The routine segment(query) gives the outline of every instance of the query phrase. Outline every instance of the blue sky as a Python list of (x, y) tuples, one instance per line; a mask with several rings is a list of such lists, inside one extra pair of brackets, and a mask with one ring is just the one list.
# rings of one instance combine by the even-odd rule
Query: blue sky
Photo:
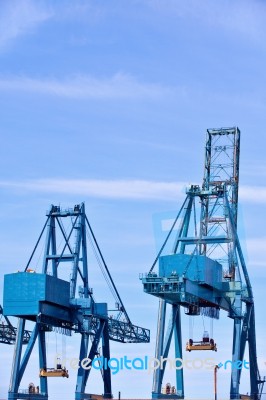
[[(1, 194), (0, 265), (1, 277), (24, 266), (32, 250), (45, 218), (45, 213), (51, 203), (69, 206), (85, 201), (87, 212), (108, 264), (130, 314), (135, 323), (151, 329), (151, 345), (121, 346), (113, 344), (113, 355), (153, 355), (157, 314), (157, 300), (143, 293), (138, 273), (148, 271), (155, 257), (156, 249), (152, 222), (161, 213), (178, 210), (184, 195), (184, 186), (189, 183), (200, 183), (202, 179), (205, 135), (206, 128), (238, 125), (241, 131), (240, 194), (240, 233), (246, 253), (256, 301), (258, 355), (262, 374), (266, 374), (263, 336), (265, 328), (263, 303), (265, 271), (264, 257), (265, 239), (266, 166), (265, 155), (266, 32), (265, 27), (266, 3), (258, 0), (202, 0), (160, 0), (60, 1), (2, 0), (0, 10), (0, 184)], [(116, 374), (113, 381), (114, 394), (121, 390), (123, 397), (149, 398), (153, 377), (137, 372)], [(186, 371), (186, 398), (212, 398), (212, 371)], [(218, 347), (217, 362), (230, 356), (232, 326), (225, 316), (215, 326)], [(1, 344), (0, 383), (0, 398), (6, 398), (12, 358), (10, 348)], [(66, 383), (50, 382), (50, 400), (58, 398), (58, 390), (63, 391), (65, 399), (73, 399), (75, 373)], [(219, 393), (222, 399), (229, 395), (229, 373), (219, 370)], [(38, 370), (34, 356), (23, 386), (37, 380)], [(67, 342), (68, 353), (73, 357), (78, 355), (77, 339)], [(184, 321), (184, 343), (188, 334), (188, 322)], [(55, 338), (51, 337), (50, 353), (53, 355)], [(93, 389), (98, 390), (96, 376)]]

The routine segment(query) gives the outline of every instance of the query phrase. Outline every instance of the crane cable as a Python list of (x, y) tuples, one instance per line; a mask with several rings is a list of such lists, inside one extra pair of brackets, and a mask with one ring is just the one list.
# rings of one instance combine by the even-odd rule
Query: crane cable
[(121, 298), (117, 290), (115, 285), (108, 268), (101, 251), (95, 236), (88, 220), (87, 216), (85, 214), (85, 218), (90, 232), (94, 243), (96, 247), (99, 257), (102, 263), (108, 278), (110, 282), (110, 285), (112, 285), (114, 292), (120, 306), (121, 306), (121, 310), (125, 316), (127, 321), (127, 322), (131, 324), (131, 321), (127, 313)]
[(89, 241), (93, 251), (95, 257), (98, 264), (100, 268), (104, 278), (107, 284), (112, 295), (117, 302), (117, 297), (113, 288), (106, 274), (105, 269), (104, 269), (97, 251), (91, 237), (90, 236), (87, 231), (87, 237)]
[(177, 215), (165, 240), (161, 248), (152, 265), (149, 271), (149, 275), (152, 272), (158, 260), (162, 253), (175, 226), (185, 205), (189, 196), (190, 195), (187, 195)]
[(48, 215), (45, 223), (43, 227), (40, 235), (39, 236), (32, 253), (24, 270), (24, 272), (26, 272), (31, 262), (37, 248), (39, 244), (41, 238), (44, 232), (50, 218), (50, 215)]
[(190, 315), (189, 318), (189, 338), (193, 340), (194, 326), (194, 319), (192, 315)]
[(66, 335), (62, 333), (62, 361), (61, 359), (62, 364), (62, 368), (67, 366), (65, 365), (66, 363)]

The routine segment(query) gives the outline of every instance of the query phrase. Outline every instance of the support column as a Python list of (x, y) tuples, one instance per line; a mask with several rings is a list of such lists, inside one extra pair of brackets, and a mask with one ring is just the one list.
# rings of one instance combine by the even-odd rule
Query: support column
[(232, 356), (231, 377), (230, 399), (238, 399), (239, 397), (240, 374), (240, 369), (235, 368), (236, 362), (240, 360), (241, 334), (242, 326), (241, 321), (242, 323), (242, 307), (241, 296), (237, 295), (234, 305), (236, 311), (238, 315), (234, 317), (233, 340)]
[[(102, 353), (104, 361), (104, 365), (105, 364), (105, 360), (110, 360), (110, 348), (109, 337), (108, 326), (108, 322), (106, 322), (103, 330), (102, 343)], [(106, 369), (104, 366), (103, 370), (103, 374), (104, 392), (104, 398), (112, 399), (111, 376), (111, 371), (108, 365), (107, 365)]]
[[(39, 363), (40, 369), (47, 369), (46, 350), (45, 335), (45, 331), (40, 329), (38, 337), (39, 341), (38, 343), (39, 345)], [(43, 395), (48, 397), (48, 390), (47, 377), (40, 377), (40, 391)]]
[(9, 400), (14, 399), (14, 398), (13, 394), (18, 392), (19, 382), (19, 371), (21, 358), (22, 350), (23, 339), (25, 324), (25, 319), (19, 318), (18, 322), (17, 331), (16, 341), (15, 346), (13, 359), (11, 375), (9, 391), (10, 392), (8, 396)]
[[(181, 324), (181, 320), (180, 305), (173, 305), (173, 314), (176, 315), (175, 323), (174, 327), (175, 349), (175, 358), (178, 359), (182, 360), (182, 341)], [(184, 383), (183, 372), (183, 368), (179, 369), (176, 369), (176, 387), (177, 393), (180, 398), (184, 398)]]
[[(160, 360), (160, 358), (163, 354), (163, 350), (164, 334), (165, 326), (166, 308), (166, 304), (165, 300), (161, 299), (159, 301), (159, 310), (158, 314), (157, 333), (156, 341), (155, 358), (159, 360)], [(152, 397), (156, 397), (156, 394), (161, 394), (162, 380), (162, 372), (160, 368), (158, 368), (154, 370), (153, 379), (153, 384)]]

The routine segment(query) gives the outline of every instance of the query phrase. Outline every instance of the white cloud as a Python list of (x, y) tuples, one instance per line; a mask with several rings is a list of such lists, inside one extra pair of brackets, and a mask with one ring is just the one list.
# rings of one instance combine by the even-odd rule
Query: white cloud
[(262, 186), (252, 186), (242, 185), (244, 186), (240, 186), (239, 193), (240, 202), (245, 201), (255, 203), (266, 203), (266, 187)]
[[(190, 184), (183, 182), (163, 182), (143, 180), (107, 180), (85, 179), (38, 179), (36, 180), (29, 180), (17, 182), (5, 181), (0, 181), (0, 187), (11, 189), (20, 189), (28, 191), (34, 191), (52, 193), (62, 193), (97, 197), (104, 198), (137, 199), (160, 199), (173, 201), (184, 197), (185, 189)], [(262, 203), (266, 203), (266, 187), (240, 186), (240, 202)]]
[(264, 161), (258, 158), (258, 159), (253, 160), (255, 159), (249, 160), (251, 159), (245, 160), (245, 161), (241, 167), (241, 175), (254, 179), (254, 177), (259, 177), (260, 181), (262, 177), (265, 179), (266, 173), (266, 165)]
[[(249, 239), (246, 241), (248, 253), (251, 259), (254, 260), (255, 265), (259, 267), (262, 259), (263, 260), (264, 260), (264, 252), (266, 244), (266, 237), (256, 237), (258, 238), (253, 238)], [(262, 261), (262, 265), (265, 266), (265, 263), (266, 262)]]
[(159, 182), (140, 180), (77, 180), (55, 179), (39, 179), (41, 180), (36, 180), (20, 182), (0, 182), (0, 187), (12, 189), (20, 189), (28, 191), (35, 191), (53, 193), (79, 194), (80, 195), (104, 198), (135, 199), (160, 199), (173, 201), (181, 195), (183, 196), (182, 190), (186, 185), (182, 182)]
[(36, 79), (24, 76), (5, 78), (0, 79), (0, 90), (15, 91), (20, 91), (51, 95), (67, 98), (77, 98), (81, 99), (92, 98), (100, 99), (121, 98), (157, 98), (163, 95), (171, 93), (171, 89), (158, 84), (146, 83), (139, 82), (136, 78), (130, 75), (121, 73), (118, 73), (110, 78), (98, 79), (88, 75), (76, 75), (63, 80), (51, 79)]
[(0, 17), (0, 48), (5, 48), (8, 43), (13, 40), (22, 35), (30, 33), (41, 23), (48, 19), (52, 16), (52, 12), (46, 7), (42, 6), (42, 2), (38, 2), (30, 0), (16, 0), (12, 1), (1, 2)]

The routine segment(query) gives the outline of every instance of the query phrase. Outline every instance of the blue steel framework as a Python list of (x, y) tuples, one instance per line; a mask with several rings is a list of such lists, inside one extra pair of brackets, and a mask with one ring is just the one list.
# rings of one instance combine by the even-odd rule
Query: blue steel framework
[[(73, 332), (79, 333), (81, 337), (79, 361), (87, 357), (93, 360), (98, 353), (98, 346), (101, 340), (102, 356), (109, 360), (110, 356), (109, 341), (136, 343), (148, 343), (150, 336), (149, 330), (133, 325), (126, 311), (122, 301), (113, 281), (86, 215), (84, 203), (77, 205), (73, 209), (62, 210), (57, 206), (52, 206), (47, 215), (47, 219), (24, 272), (5, 276), (4, 299), (4, 315), (11, 315), (19, 317), (14, 354), (10, 386), (8, 396), (9, 400), (28, 398), (35, 400), (39, 399), (48, 400), (48, 385), (46, 376), (40, 376), (40, 393), (21, 393), (20, 384), (37, 338), (39, 350), (39, 363), (40, 369), (47, 369), (46, 348), (46, 333), (56, 327), (66, 334)], [(88, 281), (87, 236), (96, 253), (98, 261), (101, 265), (105, 277), (111, 287), (117, 302), (117, 315), (108, 317), (107, 303), (95, 303)], [(47, 231), (42, 270), (42, 274), (32, 274), (28, 272), (35, 252), (46, 229)], [(75, 400), (90, 399), (92, 394), (84, 393), (91, 369), (78, 368), (75, 396)], [(112, 398), (111, 379), (110, 368), (101, 370), (104, 389), (103, 398)], [(25, 335), (25, 323), (27, 319), (35, 322), (34, 328), (29, 339), (26, 349), (22, 358), (22, 347)], [(66, 282), (58, 278), (64, 262), (72, 263), (70, 282)], [(62, 221), (67, 218), (71, 220), (71, 230), (67, 233)], [(57, 232), (59, 231), (64, 244), (59, 252)], [(41, 296), (38, 292), (38, 288), (45, 289)], [(82, 284), (77, 288), (78, 277)], [(34, 304), (36, 293), (38, 301)], [(54, 290), (58, 291), (54, 297)], [(22, 297), (25, 302), (20, 302)]]
[[(197, 185), (193, 185), (188, 189), (186, 198), (148, 274), (141, 276), (145, 292), (160, 298), (155, 358), (168, 357), (173, 332), (175, 343), (175, 358), (182, 358), (182, 347), (180, 307), (186, 307), (186, 314), (195, 316), (201, 314), (205, 315), (211, 318), (219, 318), (219, 309), (228, 311), (228, 316), (233, 319), (233, 335), (232, 362), (243, 359), (246, 345), (248, 341), (250, 368), (250, 398), (258, 400), (261, 396), (265, 378), (260, 377), (257, 361), (254, 304), (252, 289), (246, 265), (237, 232), (237, 217), (239, 173), (240, 131), (236, 126), (232, 128), (208, 129), (205, 152), (205, 163), (203, 184), (201, 188)], [(161, 392), (165, 368), (165, 363), (163, 369), (157, 369), (154, 373), (152, 397), (157, 399), (165, 397)], [(239, 399), (241, 369), (231, 368), (231, 378), (230, 399)], [(177, 394), (167, 395), (167, 398), (184, 398), (184, 387), (183, 370), (179, 368), (176, 372), (176, 380)], [(173, 236), (174, 228), (179, 223), (171, 255), (161, 255)], [(171, 304), (171, 315), (167, 331), (165, 329), (167, 304)], [(158, 274), (152, 271), (159, 260), (159, 270)], [(200, 216), (197, 215), (196, 199), (200, 204)]]
[[(16, 334), (17, 330), (6, 316), (3, 316), (3, 309), (1, 305), (0, 306), (0, 343), (7, 344), (14, 344), (16, 340)], [(27, 330), (24, 330), (23, 344), (27, 344), (29, 341), (30, 336), (31, 332)]]

